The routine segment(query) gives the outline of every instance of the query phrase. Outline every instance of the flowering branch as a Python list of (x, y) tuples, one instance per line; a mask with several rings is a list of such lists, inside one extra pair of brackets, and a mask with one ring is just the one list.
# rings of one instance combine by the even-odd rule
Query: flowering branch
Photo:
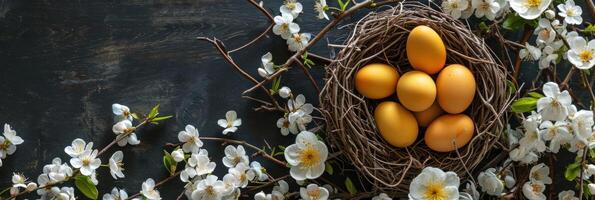
[[(170, 181), (175, 179), (176, 178), (180, 175), (181, 171), (179, 171), (158, 182), (153, 186), (156, 188), (157, 188), (166, 183)], [(137, 193), (130, 196), (126, 199), (124, 200), (131, 200), (143, 194), (140, 192)]]

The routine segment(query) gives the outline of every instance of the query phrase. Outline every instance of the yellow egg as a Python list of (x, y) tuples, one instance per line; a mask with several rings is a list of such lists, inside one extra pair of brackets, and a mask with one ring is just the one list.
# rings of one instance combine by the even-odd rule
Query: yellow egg
[(361, 94), (368, 98), (373, 99), (379, 99), (387, 97), (393, 94), (395, 90), (396, 85), (399, 78), (399, 74), (395, 68), (385, 64), (375, 63), (373, 64), (369, 64), (363, 67), (356, 73), (355, 80), (355, 86), (357, 91)]
[(415, 112), (414, 114), (419, 125), (419, 126), (424, 127), (428, 126), (431, 122), (443, 113), (443, 111), (437, 102), (435, 101), (429, 108), (423, 111), (419, 112)]
[(418, 125), (412, 113), (396, 102), (386, 101), (379, 104), (374, 111), (374, 117), (378, 128), (383, 138), (390, 144), (396, 147), (407, 147), (414, 143), (418, 134)]
[(410, 71), (402, 75), (397, 85), (397, 95), (400, 102), (404, 107), (411, 111), (418, 112), (423, 111), (427, 109), (432, 105), (435, 100), (436, 96), (436, 86), (433, 79), (427, 74), (423, 72), (419, 71)]
[(449, 113), (454, 114), (460, 113), (466, 110), (472, 102), (476, 91), (476, 83), (473, 75), (469, 69), (462, 65), (458, 64), (451, 64), (443, 69), (438, 76), (436, 80), (437, 91), (438, 93), (437, 97), (439, 104), (443, 110)]
[(439, 117), (432, 122), (430, 124), (426, 131), (424, 136), (424, 140), (427, 146), (431, 149), (438, 152), (447, 152), (452, 151), (466, 145), (472, 138), (474, 133), (474, 124), (472, 120), (467, 115), (463, 114), (448, 114)]
[(427, 73), (431, 75), (437, 73), (444, 67), (446, 60), (446, 48), (440, 36), (431, 27), (421, 25), (416, 27), (409, 33), (406, 45), (406, 51), (409, 62), (414, 69)]

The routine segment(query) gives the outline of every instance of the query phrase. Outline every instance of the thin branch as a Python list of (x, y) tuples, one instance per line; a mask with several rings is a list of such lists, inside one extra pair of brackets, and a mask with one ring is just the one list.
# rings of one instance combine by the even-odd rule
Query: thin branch
[(202, 140), (206, 140), (217, 141), (225, 143), (237, 144), (241, 145), (246, 146), (255, 150), (257, 155), (260, 155), (272, 161), (281, 166), (286, 167), (288, 166), (286, 162), (279, 160), (260, 148), (246, 142), (247, 141), (229, 139), (225, 138), (209, 137), (198, 137)]
[(320, 94), (321, 91), (316, 81), (312, 75), (309, 71), (309, 68), (304, 65), (301, 61), (297, 60), (296, 62), (301, 68), (304, 73), (309, 79), (311, 83), (315, 88), (317, 92), (317, 94)]
[[(174, 174), (160, 181), (155, 184), (154, 188), (157, 188), (166, 183), (170, 181), (175, 179), (176, 178), (180, 175), (181, 171), (179, 171)], [(140, 196), (142, 194), (139, 192), (135, 194), (131, 196), (124, 200), (131, 200), (136, 197)]]
[[(519, 55), (519, 53), (521, 49), (519, 49), (518, 51), (517, 49), (516, 55), (517, 55), (515, 59), (513, 75), (513, 80), (518, 84), (517, 80), (519, 76), (521, 68), (522, 61)], [(533, 30), (534, 29), (528, 26), (525, 26), (525, 30), (522, 37), (521, 42), (520, 40), (519, 44), (523, 45), (528, 41), (532, 34)]]

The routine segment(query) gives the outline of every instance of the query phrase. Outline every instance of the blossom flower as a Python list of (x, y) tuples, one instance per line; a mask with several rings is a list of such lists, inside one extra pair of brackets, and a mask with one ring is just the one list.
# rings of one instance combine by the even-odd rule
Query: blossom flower
[(328, 199), (329, 195), (329, 191), (326, 188), (322, 187), (317, 186), (319, 185), (314, 184), (310, 184), (305, 188), (301, 187), (300, 190), (300, 197), (304, 200), (324, 200)]
[(180, 162), (184, 160), (185, 159), (185, 155), (182, 149), (178, 149), (174, 150), (171, 154), (171, 155), (173, 158), (175, 162)]
[(223, 163), (226, 167), (230, 168), (234, 167), (240, 163), (244, 163), (246, 165), (250, 164), (249, 163), (249, 159), (247, 155), (244, 148), (242, 145), (238, 145), (237, 148), (231, 145), (229, 145), (224, 149), (225, 155), (223, 159)]
[(522, 188), (522, 191), (525, 197), (530, 200), (545, 200), (548, 198), (542, 193), (545, 189), (545, 187), (544, 183), (538, 181), (534, 182), (533, 181), (529, 181), (524, 184)]
[(50, 199), (67, 200), (76, 200), (76, 198), (74, 192), (74, 188), (70, 187), (63, 187), (58, 190), (57, 187), (53, 187), (52, 189), (54, 196)]
[(561, 200), (579, 200), (579, 198), (575, 196), (575, 192), (571, 190), (565, 190), (567, 191), (563, 191), (558, 194), (558, 199)]
[(546, 18), (551, 20), (555, 18), (556, 16), (556, 15), (555, 11), (554, 11), (550, 9), (549, 9), (545, 11), (544, 14), (546, 17)]
[(255, 178), (255, 172), (252, 170), (250, 170), (249, 166), (244, 163), (238, 163), (235, 167), (231, 168), (229, 168), (228, 173), (234, 176), (235, 180), (236, 180), (235, 185), (237, 187), (243, 188), (247, 186), (249, 182)]
[(326, 13), (327, 10), (329, 9), (327, 4), (326, 1), (327, 0), (318, 0), (315, 2), (314, 9), (315, 10), (317, 14), (318, 12), (317, 18), (320, 19), (324, 19), (329, 20), (329, 18), (327, 14)]
[(477, 180), (479, 185), (481, 188), (483, 192), (485, 192), (490, 195), (499, 197), (500, 196), (501, 196), (504, 190), (504, 182), (499, 178), (497, 174), (497, 170), (494, 168), (490, 168), (485, 171), (480, 173)]
[(459, 177), (453, 172), (445, 172), (440, 169), (431, 167), (427, 167), (422, 170), (422, 172), (413, 179), (409, 187), (409, 199), (416, 200), (421, 200), (444, 199), (455, 200), (459, 198), (459, 194), (458, 189), (460, 182)]
[(268, 178), (267, 174), (265, 172), (265, 168), (262, 167), (260, 163), (256, 161), (252, 161), (250, 164), (251, 170), (253, 170), (258, 181), (266, 181)]
[[(312, 121), (311, 114), (313, 110), (313, 104), (307, 103), (304, 95), (300, 94), (294, 99), (289, 99), (287, 105), (290, 111), (287, 118), (289, 122), (288, 129), (289, 131), (295, 134), (299, 131), (302, 131), (306, 130), (306, 125)], [(282, 127), (284, 128), (286, 124), (282, 124)], [(276, 125), (279, 127), (279, 120)], [(283, 128), (282, 132), (283, 133)]]
[(257, 193), (254, 196), (254, 200), (272, 200), (272, 195), (270, 194), (266, 194), (262, 191)]
[(128, 120), (122, 120), (114, 125), (111, 130), (117, 135), (116, 139), (119, 140), (118, 145), (123, 147), (124, 146), (128, 144), (132, 145), (136, 145), (140, 143), (140, 142), (137, 138), (136, 134), (134, 133), (135, 129), (136, 128), (132, 126), (132, 122)]
[(560, 49), (564, 44), (562, 40), (558, 40), (547, 44), (544, 48), (543, 46), (542, 55), (539, 61), (539, 69), (542, 69), (549, 68), (551, 64), (555, 64), (555, 63), (559, 56), (556, 51)]
[(550, 184), (552, 183), (552, 179), (549, 176), (549, 167), (544, 164), (545, 163), (540, 163), (540, 164), (533, 166), (530, 171), (530, 181), (533, 182), (540, 182), (544, 184)]
[(231, 111), (226, 112), (226, 119), (219, 119), (217, 122), (220, 127), (225, 128), (222, 133), (225, 135), (230, 132), (234, 132), (237, 131), (239, 125), (240, 126), (242, 124), (242, 120), (237, 118), (237, 114), (235, 111), (231, 110)]
[(574, 1), (572, 0), (566, 0), (565, 4), (560, 4), (556, 7), (560, 10), (559, 15), (563, 17), (564, 17), (564, 21), (569, 24), (580, 25), (582, 22), (582, 18), (581, 16), (582, 12), (582, 8), (579, 6), (575, 5)]
[(97, 156), (98, 151), (96, 150), (92, 150), (94, 151), (86, 151), (81, 155), (78, 157), (73, 158), (70, 160), (70, 164), (75, 168), (80, 168), (80, 173), (86, 176), (87, 176), (91, 175), (95, 170), (101, 166), (101, 161)]
[(392, 200), (392, 198), (391, 198), (385, 193), (381, 193), (378, 195), (373, 197), (372, 200)]
[(548, 7), (551, 4), (552, 0), (510, 0), (509, 2), (512, 9), (519, 14), (522, 18), (531, 20), (535, 19), (541, 15)]
[[(198, 153), (193, 153), (188, 160), (187, 163), (186, 169), (184, 171), (189, 178), (191, 178), (195, 176), (200, 176), (211, 173), (213, 172), (216, 166), (216, 163), (210, 161), (209, 156), (208, 158), (208, 153), (206, 150), (202, 150)], [(184, 179), (188, 180), (188, 177)]]
[(178, 137), (179, 141), (184, 143), (182, 146), (183, 151), (187, 153), (191, 153), (198, 152), (201, 146), (202, 148), (203, 144), (204, 143), (200, 140), (198, 131), (194, 126), (190, 125), (186, 125), (185, 130), (179, 132)]
[(538, 44), (547, 44), (551, 43), (555, 40), (556, 36), (556, 32), (553, 27), (551, 21), (545, 18), (540, 18), (538, 22), (538, 26), (535, 30), (534, 33), (538, 36), (536, 40), (537, 45)]
[(288, 47), (289, 50), (294, 52), (300, 50), (306, 46), (311, 38), (311, 34), (309, 33), (294, 33), (287, 39), (287, 43)]
[(281, 133), (283, 136), (287, 136), (290, 132), (296, 134), (299, 132), (299, 131), (296, 125), (294, 124), (292, 125), (289, 120), (289, 119), (285, 117), (282, 117), (278, 119), (276, 123), (277, 127), (280, 128)]
[(60, 182), (65, 180), (73, 175), (73, 171), (68, 164), (62, 162), (60, 158), (54, 158), (51, 164), (45, 165), (43, 168), (43, 173), (39, 175), (38, 179), (38, 183), (40, 187), (46, 186), (47, 184), (52, 183)]
[(571, 126), (577, 139), (586, 145), (592, 137), (593, 129), (594, 128), (592, 128), (595, 123), (593, 119), (593, 112), (589, 110), (581, 110), (574, 114), (574, 115), (572, 119), (571, 120)]
[(266, 53), (266, 54), (261, 57), (262, 67), (260, 68), (258, 68), (258, 73), (261, 77), (265, 78), (275, 73), (276, 71), (274, 68), (274, 64), (272, 61), (272, 54), (269, 52)]
[(551, 152), (558, 153), (559, 149), (560, 149), (560, 145), (567, 144), (572, 138), (567, 127), (568, 124), (564, 121), (556, 121), (555, 124), (550, 121), (543, 121), (540, 126), (540, 135), (542, 135), (544, 140), (550, 141), (549, 149)]
[(303, 131), (297, 135), (295, 144), (288, 146), (284, 151), (285, 158), (290, 166), (290, 175), (297, 180), (314, 179), (319, 177), (324, 172), (325, 166), (325, 162), (328, 156), (328, 150), (326, 145), (321, 141), (319, 141), (316, 135), (308, 131)]
[(454, 18), (457, 19), (461, 17), (461, 13), (469, 7), (469, 2), (466, 0), (446, 0), (442, 2), (442, 8), (444, 12), (450, 15)]
[(530, 60), (535, 61), (540, 59), (542, 52), (540, 51), (542, 50), (537, 47), (533, 46), (528, 43), (525, 43), (525, 48), (521, 49), (519, 52), (519, 57), (523, 59), (524, 60)]
[(14, 172), (11, 180), (13, 185), (10, 189), (10, 192), (13, 196), (19, 193), (19, 191), (22, 187), (23, 189), (27, 188), (26, 180), (27, 182), (27, 180), (25, 176), (21, 174), (15, 173)]
[(125, 176), (122, 171), (123, 169), (123, 152), (121, 151), (117, 151), (110, 157), (109, 161), (109, 165), (110, 173), (114, 179), (122, 178), (126, 177)]
[(567, 56), (569, 61), (576, 67), (580, 69), (591, 69), (595, 64), (595, 39), (588, 42), (582, 37), (573, 37), (569, 42), (570, 50), (567, 51)]
[(12, 155), (16, 150), (16, 145), (21, 145), (24, 141), (22, 138), (16, 135), (16, 131), (11, 129), (10, 125), (6, 124), (4, 124), (4, 129), (3, 136), (4, 137), (0, 136), (0, 159), (4, 158), (8, 155)]
[(208, 175), (206, 178), (198, 182), (196, 186), (196, 190), (193, 191), (191, 195), (191, 199), (221, 199), (221, 198), (224, 194), (225, 188), (224, 183), (220, 180), (218, 180), (218, 177), (214, 175)]
[(536, 162), (539, 158), (539, 156), (533, 152), (532, 151), (528, 151), (525, 147), (521, 146), (518, 148), (516, 148), (512, 150), (509, 154), (510, 158), (514, 161), (518, 161), (522, 163), (523, 164), (530, 164)]
[(292, 16), (293, 18), (297, 18), (302, 11), (303, 9), (303, 5), (295, 0), (286, 0), (282, 6), (280, 8), (280, 12), (283, 14), (288, 14)]
[(150, 200), (159, 200), (161, 199), (159, 191), (155, 190), (155, 183), (153, 179), (152, 178), (148, 178), (145, 182), (142, 183), (142, 189), (140, 193), (146, 198)]
[(289, 39), (293, 34), (297, 34), (300, 30), (300, 29), (299, 25), (293, 22), (294, 17), (290, 14), (283, 14), (280, 16), (275, 16), (274, 19), (275, 24), (273, 27), (273, 33), (280, 36), (284, 39)]
[(125, 190), (122, 189), (122, 190), (119, 189), (114, 187), (111, 192), (111, 193), (104, 194), (103, 199), (104, 200), (123, 200), (128, 198), (128, 195)]
[(278, 91), (280, 97), (285, 98), (287, 98), (291, 96), (291, 89), (289, 87), (283, 86), (283, 88), (282, 86), (280, 90), (279, 88), (279, 93)]
[(553, 82), (548, 82), (543, 85), (543, 92), (545, 97), (539, 99), (537, 103), (537, 110), (541, 115), (543, 120), (547, 120), (560, 121), (564, 120), (568, 115), (568, 108), (571, 104), (572, 100), (567, 90), (561, 92), (557, 84)]
[(468, 199), (471, 200), (478, 199), (480, 198), (480, 194), (477, 190), (475, 184), (472, 182), (468, 182), (470, 183), (467, 183), (465, 188), (462, 190), (466, 193), (469, 194), (470, 197), (472, 197)]
[(589, 192), (592, 196), (593, 195), (595, 194), (595, 184), (591, 183), (589, 184), (588, 185)]
[(540, 138), (538, 126), (541, 121), (541, 115), (533, 112), (532, 115), (528, 116), (523, 122), (523, 126), (525, 129), (525, 135), (519, 141), (520, 146), (519, 147), (520, 150), (524, 150), (527, 153), (536, 150), (537, 152), (541, 152), (545, 151), (546, 147), (545, 142)]
[(74, 140), (73, 141), (71, 146), (69, 146), (65, 147), (64, 151), (69, 155), (72, 157), (77, 157), (81, 155), (86, 151), (92, 150), (93, 144), (93, 142), (89, 142), (88, 144), (83, 140), (79, 138), (78, 138)]
[(472, 0), (471, 3), (473, 8), (475, 8), (475, 15), (478, 19), (484, 16), (488, 19), (490, 20), (494, 20), (500, 8), (499, 4), (493, 0)]
[(129, 107), (117, 103), (113, 103), (115, 104), (112, 104), (112, 110), (113, 114), (119, 117), (119, 120), (123, 120), (126, 119), (130, 121), (133, 121), (133, 117), (131, 112), (130, 111)]

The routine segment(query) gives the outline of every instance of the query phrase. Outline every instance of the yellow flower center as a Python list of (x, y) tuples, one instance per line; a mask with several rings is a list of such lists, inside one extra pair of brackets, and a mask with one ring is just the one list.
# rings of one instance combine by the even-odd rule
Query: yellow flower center
[(301, 36), (298, 34), (294, 34), (293, 37), (296, 42), (299, 43), (301, 42)]
[(299, 158), (299, 160), (304, 167), (309, 168), (314, 166), (320, 163), (321, 158), (320, 154), (316, 149), (311, 146), (313, 145), (308, 144), (306, 148), (301, 151)]
[(214, 186), (207, 186), (205, 189), (205, 193), (209, 195), (215, 195), (216, 193), (213, 187)]
[(541, 185), (536, 184), (532, 184), (531, 187), (532, 187), (532, 191), (537, 193), (541, 192), (542, 188)]
[(566, 13), (567, 16), (574, 16), (574, 10), (573, 9), (567, 8)]
[(430, 200), (444, 200), (447, 198), (447, 194), (442, 184), (440, 183), (430, 183), (427, 187), (424, 195), (425, 199)]
[(316, 190), (308, 191), (307, 192), (308, 196), (313, 200), (315, 200), (319, 199), (321, 195), (320, 193), (321, 193), (319, 189), (314, 189)]
[(287, 2), (286, 3), (286, 7), (290, 10), (294, 10), (296, 7), (296, 3), (294, 2), (289, 1)]
[(241, 162), (241, 159), (243, 159), (239, 156), (235, 156), (237, 157), (234, 157), (232, 161), (234, 165), (236, 165)]
[(88, 158), (83, 158), (82, 161), (83, 165), (86, 165), (84, 166), (90, 165), (91, 160)]
[(526, 6), (529, 7), (533, 7), (531, 8), (537, 7), (541, 4), (541, 0), (529, 0), (526, 2)]
[(591, 60), (593, 57), (593, 53), (591, 51), (587, 50), (583, 50), (579, 55), (579, 57), (583, 62), (587, 62)]

